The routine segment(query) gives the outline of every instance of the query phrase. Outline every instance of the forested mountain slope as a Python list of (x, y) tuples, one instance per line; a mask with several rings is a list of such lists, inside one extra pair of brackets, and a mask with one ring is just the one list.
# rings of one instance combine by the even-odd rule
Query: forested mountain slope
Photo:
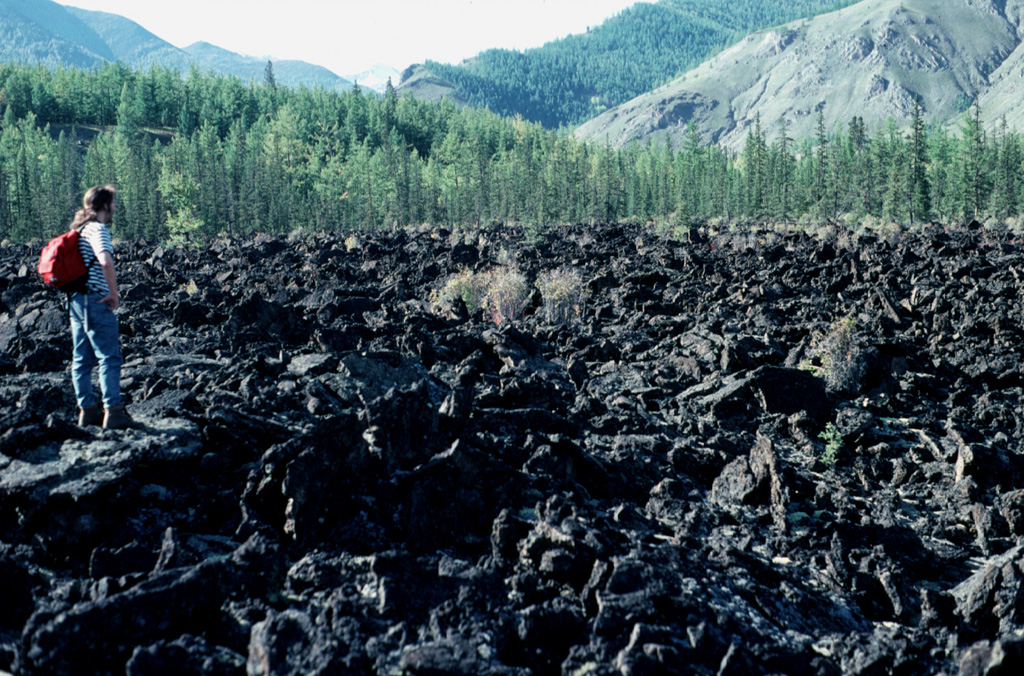
[(818, 135), (819, 111), (826, 131), (845, 125), (856, 115), (870, 126), (880, 126), (890, 117), (902, 125), (909, 121), (915, 100), (919, 101), (927, 121), (936, 125), (959, 119), (976, 96), (990, 122), (1005, 114), (1011, 126), (1024, 122), (1024, 111), (1014, 78), (1021, 77), (1021, 21), (1024, 5), (1021, 0), (865, 0), (842, 10), (755, 33), (667, 85), (606, 112), (578, 128), (582, 138), (606, 139), (616, 145), (651, 139), (682, 141), (692, 121), (704, 139), (739, 148), (759, 117), (768, 139), (779, 137), (783, 119), (790, 137), (797, 139)]
[(100, 38), (108, 48), (113, 60), (118, 60), (136, 67), (146, 67), (155, 63), (167, 67), (180, 69), (187, 68), (192, 60), (186, 52), (160, 38), (136, 23), (119, 15), (105, 12), (91, 11), (73, 7), (64, 7), (67, 13), (77, 18)]
[(89, 67), (105, 59), (114, 60), (111, 50), (96, 33), (75, 16), (56, 3), (43, 0), (30, 2), (26, 0), (0, 0), (0, 60), (42, 64), (52, 68), (59, 66), (80, 67)]
[[(94, 68), (108, 61), (119, 61), (136, 69), (157, 65), (183, 71), (193, 66), (242, 79), (263, 79), (267, 59), (244, 56), (204, 43), (197, 43), (184, 49), (174, 46), (132, 21), (119, 15), (64, 6), (49, 0), (0, 0), (0, 61), (45, 65), (50, 67)], [(273, 63), (276, 83), (288, 86), (322, 86), (327, 89), (348, 90), (354, 83), (320, 66), (300, 61), (278, 61)]]
[(576, 124), (663, 83), (753, 30), (849, 5), (854, 0), (741, 0), (725, 3), (720, 0), (662, 0), (657, 3), (639, 3), (582, 34), (570, 36), (524, 52), (502, 49), (489, 50), (457, 66), (430, 62), (406, 69), (400, 89), (430, 101), (444, 96), (472, 106), (486, 107), (502, 115), (518, 115), (549, 127)]

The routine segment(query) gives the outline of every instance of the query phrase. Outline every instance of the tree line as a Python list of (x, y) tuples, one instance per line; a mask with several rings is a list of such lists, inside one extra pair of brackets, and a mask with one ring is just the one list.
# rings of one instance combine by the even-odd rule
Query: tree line
[(618, 149), (489, 112), (397, 96), (392, 87), (379, 99), (354, 91), (295, 90), (192, 70), (186, 77), (157, 67), (137, 72), (112, 63), (88, 72), (0, 65), (0, 240), (46, 239), (63, 230), (87, 185), (112, 182), (119, 186), (118, 237), (197, 243), (221, 234), (288, 233), (297, 229), (330, 231), (430, 224), (452, 227), (509, 223), (540, 231), (562, 223), (652, 222), (677, 231), (708, 222), (736, 224), (765, 220), (797, 224), (828, 220), (855, 224), (866, 218), (901, 224), (1020, 218), (1024, 197), (1024, 157), (1020, 135), (1001, 121), (987, 128), (977, 104), (971, 107), (954, 132), (926, 126), (919, 106), (903, 125), (893, 120), (871, 131), (857, 116), (842, 128), (825, 129), (821, 114), (815, 138), (791, 139), (784, 122), (776, 138), (766, 138), (759, 119), (752, 125), (741, 153), (702, 144), (693, 126), (678, 147), (652, 143)]

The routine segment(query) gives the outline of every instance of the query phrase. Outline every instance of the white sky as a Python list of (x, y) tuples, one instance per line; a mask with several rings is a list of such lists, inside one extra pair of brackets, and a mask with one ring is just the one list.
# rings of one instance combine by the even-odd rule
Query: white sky
[(113, 13), (129, 18), (157, 36), (181, 48), (202, 40), (229, 50), (255, 56), (302, 60), (323, 66), (342, 76), (361, 72), (378, 63), (401, 69), (427, 59), (454, 64), (489, 48), (527, 49), (573, 33), (580, 33), (637, 2), (635, 0), (60, 0), (60, 4)]

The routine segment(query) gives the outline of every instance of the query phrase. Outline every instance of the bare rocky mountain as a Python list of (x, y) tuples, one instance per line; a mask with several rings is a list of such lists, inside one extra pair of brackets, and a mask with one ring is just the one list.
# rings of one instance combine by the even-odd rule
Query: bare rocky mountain
[(1019, 0), (866, 0), (841, 10), (751, 34), (732, 47), (665, 86), (608, 111), (578, 127), (577, 136), (619, 144), (651, 139), (679, 141), (691, 120), (706, 140), (739, 149), (758, 114), (770, 142), (777, 137), (781, 117), (787, 119), (791, 138), (811, 138), (815, 135), (818, 113), (822, 110), (827, 130), (846, 125), (854, 114), (863, 117), (869, 128), (877, 128), (889, 118), (904, 126), (918, 98), (930, 123), (944, 124), (957, 119), (977, 92), (985, 118), (990, 121), (1005, 114), (1011, 126), (1024, 127), (1024, 107), (1021, 96), (1023, 3)]
[[(698, 674), (964, 674), (1019, 674), (1024, 670), (1024, 295), (1024, 245), (1019, 234), (971, 226), (817, 237), (770, 228), (669, 240), (643, 227), (564, 227), (529, 243), (513, 228), (451, 232), (427, 229), (287, 238), (256, 235), (188, 251), (132, 241), (116, 245), (123, 284), (123, 385), (140, 430), (78, 429), (66, 365), (71, 350), (65, 311), (35, 277), (36, 246), (0, 247), (0, 671), (22, 675), (461, 674), (471, 676)], [(538, 290), (529, 294), (523, 314), (495, 325), (494, 315), (455, 300), (427, 301), (457, 270), (487, 271), (513, 260), (529, 283), (559, 268), (578, 272), (587, 292), (577, 317), (554, 323)]]
[(408, 94), (420, 100), (431, 102), (437, 102), (443, 99), (448, 99), (460, 105), (465, 105), (465, 101), (458, 95), (455, 89), (451, 84), (434, 74), (422, 64), (411, 64), (401, 73), (399, 79), (393, 83), (403, 95)]

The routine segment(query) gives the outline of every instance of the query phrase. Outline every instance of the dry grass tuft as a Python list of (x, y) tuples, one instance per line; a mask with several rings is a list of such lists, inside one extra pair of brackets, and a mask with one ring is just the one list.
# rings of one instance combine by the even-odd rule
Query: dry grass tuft
[(554, 324), (567, 324), (579, 317), (582, 313), (586, 293), (581, 275), (575, 270), (565, 267), (545, 272), (540, 275), (536, 283), (543, 299), (544, 316), (547, 322)]
[(496, 324), (501, 324), (506, 321), (513, 321), (519, 317), (525, 308), (528, 300), (529, 290), (526, 279), (517, 269), (511, 266), (503, 266), (490, 270), (486, 276), (486, 303)]
[(810, 356), (818, 360), (819, 364), (816, 369), (830, 391), (839, 392), (853, 391), (862, 378), (864, 367), (864, 363), (856, 334), (856, 320), (852, 317), (847, 317), (834, 323), (827, 332), (817, 338), (810, 351)]
[(525, 277), (513, 266), (501, 266), (479, 274), (466, 268), (448, 278), (442, 288), (432, 293), (431, 300), (435, 306), (442, 307), (450, 306), (456, 298), (460, 298), (470, 313), (482, 308), (487, 310), (496, 324), (500, 324), (517, 319), (522, 313), (526, 306), (529, 294), (529, 288)]

